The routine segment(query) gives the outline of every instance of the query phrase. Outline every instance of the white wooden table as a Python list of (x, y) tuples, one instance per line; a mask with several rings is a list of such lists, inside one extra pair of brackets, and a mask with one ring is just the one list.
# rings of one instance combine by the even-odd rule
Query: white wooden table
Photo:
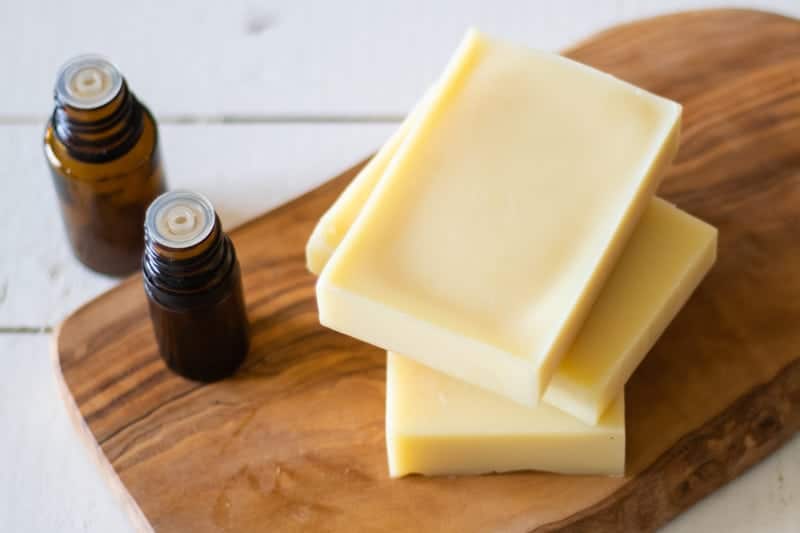
[[(336, 2), (233, 0), (214, 2), (146, 0), (137, 2), (0, 0), (0, 193), (0, 531), (126, 531), (132, 528), (70, 423), (57, 390), (49, 354), (51, 329), (70, 311), (115, 284), (116, 280), (93, 274), (77, 263), (68, 250), (41, 147), (43, 127), (52, 104), (52, 87), (57, 66), (75, 53), (100, 52), (112, 58), (122, 69), (133, 90), (149, 105), (159, 119), (170, 187), (192, 188), (210, 196), (228, 229), (317, 185), (378, 147), (440, 69), (468, 25), (540, 48), (558, 49), (613, 23), (667, 11), (711, 6), (717, 3), (695, 0), (478, 1), (474, 0), (373, 2), (346, 0)], [(773, 456), (669, 524), (666, 531), (793, 532), (800, 530), (800, 438), (796, 438)], [(731, 2), (800, 16), (800, 0)]]

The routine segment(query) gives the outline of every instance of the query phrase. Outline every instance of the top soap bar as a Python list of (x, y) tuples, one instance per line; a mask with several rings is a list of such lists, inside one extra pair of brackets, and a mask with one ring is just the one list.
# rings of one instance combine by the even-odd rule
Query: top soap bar
[(566, 58), (506, 44), (470, 30), (444, 74), (426, 98), (419, 115), (354, 224), (321, 273), (317, 286), (319, 313), (322, 324), (387, 349), (408, 355), (437, 370), (531, 406), (537, 403), (564, 352), (568, 349), (677, 148), (681, 106)]

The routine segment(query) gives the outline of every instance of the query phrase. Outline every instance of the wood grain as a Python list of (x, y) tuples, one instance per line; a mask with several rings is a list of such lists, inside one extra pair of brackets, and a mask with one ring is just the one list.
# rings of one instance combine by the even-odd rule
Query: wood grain
[(685, 104), (683, 145), (660, 194), (720, 228), (719, 263), (630, 380), (626, 390), (628, 429), (627, 477), (621, 478), (578, 477), (530, 473), (469, 477), (388, 479), (383, 436), (384, 354), (377, 349), (318, 326), (312, 278), (304, 269), (303, 245), (316, 220), (358, 169), (352, 169), (316, 190), (234, 231), (254, 333), (252, 351), (242, 371), (233, 379), (213, 385), (199, 385), (169, 374), (157, 356), (139, 277), (132, 278), (67, 318), (58, 333), (56, 355), (71, 402), (104, 460), (141, 509), (139, 526), (160, 531), (339, 530), (645, 531), (657, 527), (777, 448), (800, 428), (800, 225), (800, 22), (756, 11), (722, 10), (687, 13), (651, 19), (611, 29), (580, 44), (569, 55)]

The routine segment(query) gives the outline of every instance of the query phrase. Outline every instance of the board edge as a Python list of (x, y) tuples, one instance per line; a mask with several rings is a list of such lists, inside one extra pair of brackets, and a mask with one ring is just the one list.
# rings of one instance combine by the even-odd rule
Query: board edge
[[(90, 456), (98, 467), (117, 499), (122, 505), (134, 529), (142, 533), (154, 533), (154, 529), (133, 497), (124, 485), (118, 474), (102, 450), (99, 443), (84, 419), (71, 392), (63, 374), (60, 359), (59, 340), (61, 335), (63, 322), (57, 325), (52, 335), (49, 348), (51, 361), (55, 375), (58, 392), (61, 397), (69, 419), (79, 439), (85, 444)], [(112, 291), (105, 291), (102, 296)]]
[(592, 33), (586, 37), (579, 39), (558, 52), (562, 55), (568, 55), (576, 52), (596, 39), (605, 37), (621, 30), (625, 30), (638, 25), (664, 21), (668, 19), (685, 17), (687, 15), (696, 16), (719, 15), (732, 15), (763, 16), (795, 22), (800, 22), (800, 20), (790, 15), (774, 11), (753, 8), (739, 7), (710, 7), (703, 9), (693, 9), (669, 11), (651, 16), (624, 21), (601, 30)]
[[(530, 533), (546, 533), (560, 531), (616, 531), (620, 526), (626, 531), (648, 531), (662, 526), (760, 463), (792, 439), (800, 429), (800, 356), (781, 368), (767, 381), (757, 384), (700, 426), (684, 434), (636, 476), (640, 479), (620, 487), (596, 503), (569, 517), (535, 527)], [(691, 441), (718, 442), (734, 431), (738, 437), (721, 450), (706, 450), (705, 460), (694, 468), (673, 487), (665, 473), (677, 470), (674, 465), (690, 468), (693, 464), (682, 459), (697, 454), (698, 448)], [(645, 499), (653, 500), (653, 494), (661, 494), (668, 501), (652, 507), (667, 511), (649, 520), (634, 520), (643, 517), (638, 503)], [(737, 461), (729, 465), (729, 470), (714, 478), (718, 466), (731, 463), (726, 456), (732, 450), (744, 450)], [(787, 404), (778, 412), (770, 412), (776, 403), (769, 400), (775, 396), (787, 397)], [(730, 421), (737, 418), (737, 413), (749, 413), (749, 417), (740, 420), (729, 429)], [(706, 482), (710, 470), (713, 482)], [(757, 431), (768, 435), (753, 436)], [(629, 506), (624, 501), (633, 501)]]

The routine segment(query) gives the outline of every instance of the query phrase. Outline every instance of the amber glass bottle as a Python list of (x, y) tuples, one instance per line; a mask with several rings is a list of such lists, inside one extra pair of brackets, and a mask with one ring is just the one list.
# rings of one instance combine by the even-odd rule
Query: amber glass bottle
[(136, 99), (116, 67), (108, 61), (98, 56), (79, 56), (68, 62), (59, 72), (55, 88), (55, 109), (45, 131), (44, 148), (61, 207), (62, 215), (73, 251), (79, 260), (93, 270), (110, 275), (122, 275), (134, 272), (139, 268), (142, 254), (144, 217), (147, 206), (166, 189), (159, 153), (157, 125), (149, 110)]
[(152, 322), (162, 358), (173, 371), (190, 379), (207, 382), (218, 380), (233, 374), (246, 356), (249, 346), (249, 329), (244, 303), (240, 269), (232, 242), (224, 232), (210, 202), (201, 195), (186, 191), (176, 191), (161, 195), (148, 208), (145, 221), (145, 246), (143, 262), (143, 277)]

